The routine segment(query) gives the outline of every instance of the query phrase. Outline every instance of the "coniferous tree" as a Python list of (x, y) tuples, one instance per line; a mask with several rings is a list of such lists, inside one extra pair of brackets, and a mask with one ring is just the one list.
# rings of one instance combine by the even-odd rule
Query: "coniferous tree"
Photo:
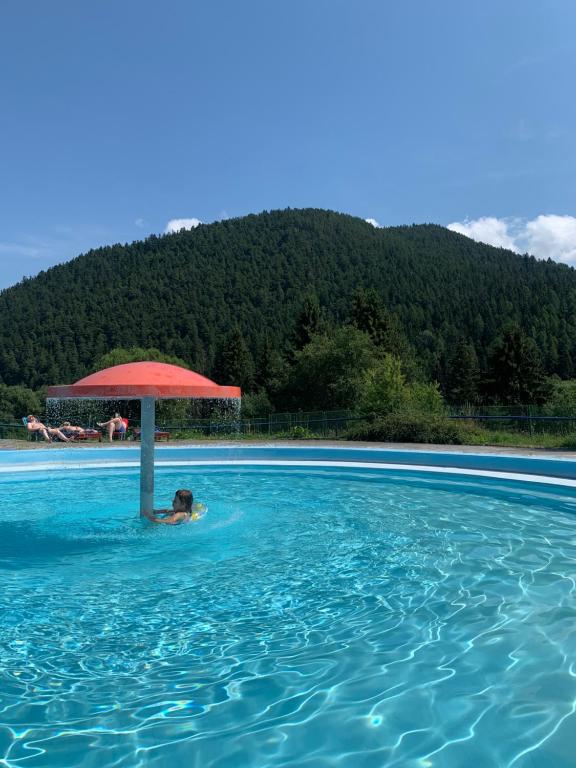
[(221, 346), (217, 351), (214, 363), (213, 378), (219, 385), (229, 385), (241, 387), (243, 391), (249, 392), (253, 389), (254, 377), (254, 365), (252, 357), (239, 326), (235, 325), (225, 338)]
[(269, 333), (265, 332), (260, 344), (257, 354), (255, 366), (254, 381), (254, 385), (258, 391), (265, 391), (269, 396), (273, 397), (280, 388), (287, 372), (287, 365), (278, 349), (278, 345), (273, 342)]
[(561, 379), (569, 379), (573, 378), (575, 371), (574, 363), (570, 341), (565, 328), (559, 339), (558, 346), (558, 362), (557, 373)]
[(408, 351), (408, 346), (406, 338), (396, 318), (391, 314), (374, 288), (360, 288), (355, 293), (352, 300), (352, 307), (350, 319), (351, 323), (360, 330), (369, 334), (376, 345), (386, 352), (401, 357), (405, 357)]
[(546, 399), (547, 385), (542, 366), (540, 353), (534, 341), (530, 338), (517, 326), (511, 325), (506, 328), (501, 337), (493, 346), (489, 359), (489, 370), (487, 384), (488, 391), (496, 401), (506, 404), (528, 404), (541, 403)]
[(300, 311), (297, 317), (293, 334), (293, 347), (296, 351), (304, 348), (310, 341), (312, 337), (323, 329), (324, 325), (322, 312), (318, 296), (313, 292), (309, 292), (304, 296)]
[[(88, 373), (101, 355), (116, 347), (157, 348), (208, 374), (212, 369), (217, 348), (233, 324), (237, 322), (252, 356), (257, 354), (264, 327), (281, 349), (302, 348), (322, 323), (338, 325), (350, 315), (355, 287), (362, 284), (371, 290), (406, 337), (425, 379), (444, 382), (446, 354), (463, 334), (474, 345), (481, 367), (487, 369), (488, 347), (507, 318), (513, 318), (537, 344), (547, 373), (573, 377), (576, 360), (576, 271), (566, 265), (540, 261), (478, 243), (436, 225), (418, 225), (375, 230), (360, 219), (328, 211), (310, 209), (267, 212), (127, 245), (99, 248), (0, 292), (0, 377), (5, 384), (33, 387), (73, 381)], [(409, 380), (405, 353), (375, 334), (380, 347), (401, 357), (405, 374)], [(315, 296), (301, 316), (303, 296)], [(110, 303), (109, 284), (116, 285), (114, 300)], [(374, 328), (357, 323), (374, 335)]]
[(97, 371), (106, 368), (128, 363), (146, 361), (161, 362), (186, 368), (190, 368), (185, 361), (175, 356), (166, 354), (155, 348), (148, 348), (132, 347), (127, 349), (119, 348), (115, 348), (98, 358), (93, 367), (93, 371)]
[(378, 349), (401, 360), (404, 374), (410, 379), (418, 379), (421, 375), (420, 368), (416, 360), (415, 351), (408, 341), (399, 321), (387, 308), (375, 288), (359, 288), (355, 293), (352, 300), (352, 308), (350, 316), (350, 321), (352, 325), (360, 330), (369, 334)]
[(381, 345), (384, 340), (384, 336), (387, 330), (388, 319), (385, 315), (385, 307), (380, 297), (374, 288), (366, 289), (362, 287), (356, 290), (353, 297), (350, 319), (351, 323), (360, 330), (368, 333), (377, 345)]
[(473, 345), (467, 339), (461, 338), (447, 361), (445, 379), (445, 391), (449, 402), (457, 404), (474, 403), (478, 400), (479, 392), (480, 372), (477, 355)]

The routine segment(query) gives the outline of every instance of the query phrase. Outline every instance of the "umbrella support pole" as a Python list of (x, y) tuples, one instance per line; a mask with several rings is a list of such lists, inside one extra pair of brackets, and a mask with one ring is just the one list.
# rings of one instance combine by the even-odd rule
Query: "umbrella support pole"
[(141, 400), (141, 450), (140, 483), (140, 515), (153, 512), (154, 504), (154, 458), (155, 436), (155, 397), (143, 397)]

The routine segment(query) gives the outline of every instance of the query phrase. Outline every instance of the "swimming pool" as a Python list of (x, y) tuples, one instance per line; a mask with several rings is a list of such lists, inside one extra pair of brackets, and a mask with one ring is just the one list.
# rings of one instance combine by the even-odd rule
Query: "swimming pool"
[(157, 502), (168, 504), (176, 487), (191, 487), (210, 510), (200, 522), (175, 528), (144, 526), (138, 519), (137, 453), (130, 449), (5, 452), (0, 458), (0, 561), (2, 634), (0, 638), (0, 757), (7, 766), (198, 766), (220, 768), (295, 766), (307, 768), (393, 766), (458, 768), (465, 766), (572, 767), (576, 693), (575, 632), (576, 493), (573, 462), (512, 457), (464, 457), (449, 453), (381, 452), (365, 449), (268, 448), (158, 449)]

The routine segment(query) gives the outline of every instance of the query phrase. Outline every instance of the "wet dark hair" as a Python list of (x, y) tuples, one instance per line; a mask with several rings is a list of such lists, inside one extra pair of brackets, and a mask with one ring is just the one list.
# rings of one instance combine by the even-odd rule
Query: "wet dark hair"
[(193, 495), (192, 490), (185, 489), (180, 489), (175, 492), (175, 495), (184, 506), (186, 513), (192, 513)]

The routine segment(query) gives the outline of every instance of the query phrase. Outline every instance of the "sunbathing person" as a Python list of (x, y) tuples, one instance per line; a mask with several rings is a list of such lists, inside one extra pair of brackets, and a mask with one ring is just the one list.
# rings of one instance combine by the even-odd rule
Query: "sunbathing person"
[(198, 503), (194, 504), (192, 491), (187, 489), (176, 490), (172, 505), (172, 510), (156, 510), (143, 514), (147, 519), (154, 523), (176, 525), (200, 519), (205, 513), (207, 508), (204, 504)]
[(74, 439), (68, 437), (57, 428), (47, 427), (37, 419), (37, 417), (33, 415), (28, 415), (26, 427), (29, 432), (35, 432), (41, 434), (44, 439), (49, 442), (52, 442), (52, 438), (56, 437), (64, 442), (68, 442)]
[(124, 421), (119, 413), (115, 413), (113, 418), (105, 422), (97, 423), (97, 426), (102, 427), (108, 427), (109, 441), (112, 442), (113, 438), (114, 431), (117, 431), (123, 434), (126, 432), (126, 426)]
[(77, 426), (71, 425), (69, 421), (65, 421), (59, 428), (61, 432), (67, 435), (73, 436), (84, 434), (84, 428)]

